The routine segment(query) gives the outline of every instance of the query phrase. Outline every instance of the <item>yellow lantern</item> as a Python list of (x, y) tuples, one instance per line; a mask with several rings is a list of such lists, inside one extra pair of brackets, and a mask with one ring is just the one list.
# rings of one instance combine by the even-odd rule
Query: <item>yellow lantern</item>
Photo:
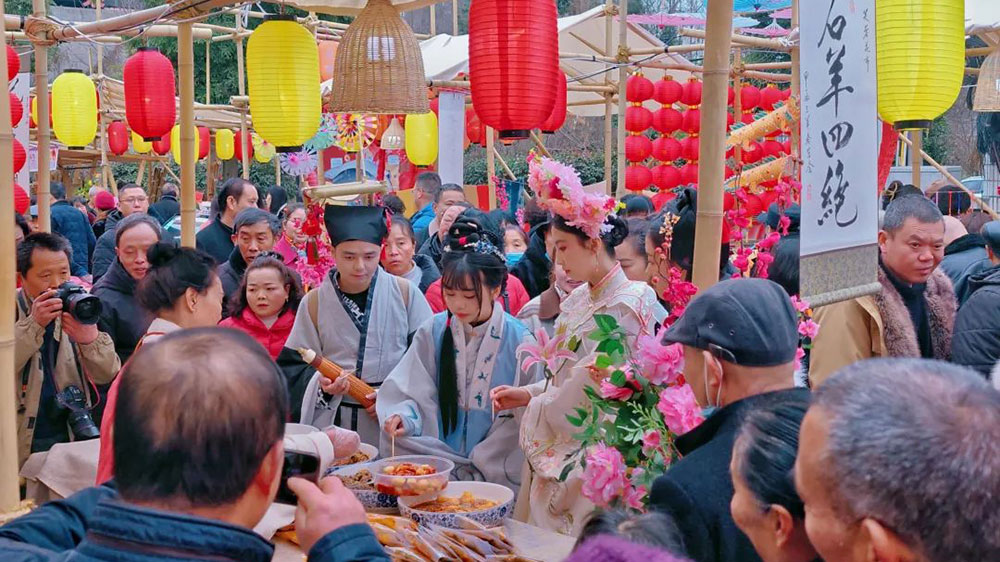
[[(174, 162), (179, 165), (181, 164), (181, 146), (179, 124), (175, 124), (171, 130), (170, 137), (170, 147)], [(200, 139), (196, 128), (192, 130), (194, 138), (194, 154), (196, 161), (199, 150)]]
[(80, 70), (67, 70), (52, 82), (52, 106), (53, 130), (57, 139), (71, 149), (84, 147), (94, 140), (97, 130), (97, 93), (93, 81)]
[(407, 157), (412, 164), (419, 166), (426, 166), (432, 164), (437, 159), (438, 151), (438, 124), (436, 115), (432, 112), (421, 114), (410, 114), (405, 117), (405, 148)]
[(280, 151), (298, 151), (301, 145), (314, 136), (320, 124), (321, 110), (319, 57), (314, 36), (290, 16), (269, 16), (250, 36), (247, 47), (247, 71), (249, 90), (249, 103), (255, 131)]
[(144, 140), (141, 136), (132, 131), (131, 136), (133, 151), (139, 154), (144, 154), (149, 152), (152, 148), (152, 142), (148, 142)]
[(878, 111), (883, 121), (893, 123), (897, 130), (928, 129), (932, 121), (952, 106), (958, 95), (963, 81), (965, 61), (964, 0), (878, 0), (875, 15), (876, 22)]
[(234, 142), (235, 136), (232, 130), (228, 129), (221, 129), (216, 132), (215, 148), (217, 157), (222, 160), (228, 160), (233, 158), (235, 153), (235, 147)]

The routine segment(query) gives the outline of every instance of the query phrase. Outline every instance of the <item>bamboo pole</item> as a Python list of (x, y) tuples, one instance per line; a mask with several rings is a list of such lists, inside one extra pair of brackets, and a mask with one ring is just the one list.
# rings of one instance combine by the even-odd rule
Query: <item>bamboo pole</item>
[[(109, 186), (110, 164), (107, 157), (108, 147), (106, 124), (105, 115), (103, 111), (98, 114), (99, 120), (98, 141), (101, 154), (101, 185), (106, 191)], [(103, 69), (104, 49), (103, 45), (99, 43), (96, 48), (97, 52), (98, 98), (102, 106), (107, 106), (107, 101), (102, 94), (103, 90), (104, 76)], [(96, 21), (101, 21), (102, 17), (102, 1), (98, 1), (95, 6), (96, 12)], [(113, 194), (117, 196), (117, 190), (113, 190)]]
[(580, 60), (590, 62), (601, 62), (611, 64), (616, 64), (619, 62), (617, 58), (608, 56), (597, 55), (589, 53), (582, 53), (560, 52), (558, 56), (562, 59), (569, 59)]
[(142, 183), (145, 172), (146, 165), (147, 161), (145, 160), (141, 160), (138, 167), (137, 173), (136, 180), (135, 179), (136, 184), (142, 185)]
[(494, 146), (494, 155), (497, 160), (501, 165), (502, 168), (509, 178), (516, 181), (517, 179), (516, 175), (512, 171), (500, 153), (499, 153)]
[[(96, 22), (83, 22), (77, 23), (72, 26), (60, 26), (44, 34), (46, 39), (57, 41), (61, 41), (83, 35), (113, 34), (134, 26), (139, 26), (157, 20), (172, 8), (172, 4), (166, 3), (157, 7), (136, 11), (120, 16)], [(44, 12), (39, 16), (37, 8), (33, 17), (45, 19)], [(39, 0), (33, 0), (34, 4)]]
[(181, 181), (180, 185), (181, 199), (181, 245), (187, 247), (195, 248), (195, 215), (196, 211), (195, 192), (195, 169), (197, 154), (195, 143), (196, 130), (194, 124), (194, 82), (193, 43), (191, 23), (180, 23), (179, 27), (178, 40), (178, 72), (180, 84), (180, 126), (179, 136), (181, 147)]
[[(738, 44), (745, 46), (767, 49), (782, 52), (788, 52), (790, 48), (779, 40), (753, 37), (730, 33), (730, 44)], [(708, 43), (707, 39), (710, 35), (706, 26), (705, 30), (682, 28), (678, 31), (679, 35), (693, 38), (706, 39), (706, 51)]]
[(487, 174), (489, 198), (489, 209), (495, 208), (496, 202), (496, 194), (495, 196), (496, 185), (494, 180), (496, 171), (495, 162), (496, 148), (495, 150), (494, 128), (486, 126), (486, 142)]
[[(800, 94), (800, 49), (797, 44), (790, 49), (791, 67), (791, 83), (790, 85), (792, 98), (798, 101)], [(791, 156), (794, 163), (793, 167), (795, 180), (799, 178), (800, 130), (800, 125), (792, 126), (791, 135)], [(800, 0), (793, 0), (791, 8), (792, 9), (791, 20), (791, 28), (796, 29), (799, 25)]]
[[(36, 98), (36, 110), (38, 117), (36, 128), (38, 171), (36, 176), (38, 217), (37, 223), (40, 230), (51, 233), (50, 158), (50, 125), (48, 116), (50, 112), (48, 74), (48, 46), (42, 43), (34, 43)], [(33, 16), (37, 18), (46, 18), (46, 0), (33, 0)]]
[(530, 137), (534, 142), (536, 146), (539, 150), (545, 157), (552, 158), (551, 154), (544, 145), (542, 138), (534, 131), (530, 131)]
[(431, 4), (429, 7), (430, 26), (430, 35), (432, 36), (436, 35), (436, 15), (435, 4)]
[[(780, 61), (782, 62), (760, 63), (749, 63), (742, 66), (743, 70), (785, 70), (793, 68), (793, 61)], [(797, 47), (793, 47), (793, 52), (797, 51)]]
[[(249, 180), (249, 148), (250, 140), (247, 131), (246, 106), (240, 107), (240, 141), (242, 176), (244, 180)], [(241, 97), (246, 96), (245, 87), (245, 75), (244, 48), (242, 38), (236, 41), (238, 84), (238, 92)], [(238, 30), (242, 30), (242, 21), (237, 13), (236, 18), (236, 26)]]
[[(612, 170), (613, 114), (614, 108), (612, 91), (607, 91), (604, 96), (605, 111), (604, 120), (604, 173), (603, 177), (606, 185), (606, 193), (613, 196), (612, 187)], [(614, 0), (607, 0), (605, 6), (605, 53), (610, 53), (613, 47), (612, 37), (613, 33), (613, 14), (615, 10)], [(604, 72), (604, 88), (611, 88), (611, 78), (609, 72)]]
[(459, 36), (459, 4), (458, 0), (452, 0), (452, 36)]
[(279, 159), (279, 155), (275, 154), (274, 158), (272, 159), (274, 163), (275, 181), (275, 185), (279, 187), (281, 186), (281, 172)]
[[(626, 165), (625, 158), (625, 115), (627, 103), (626, 96), (626, 88), (628, 73), (627, 66), (621, 65), (619, 69), (618, 115), (619, 113), (617, 144), (617, 198), (621, 198), (626, 193), (625, 186)], [(627, 26), (628, 0), (619, 0), (619, 34), (618, 43), (619, 51), (625, 49), (627, 54), (628, 43), (627, 38)]]
[(922, 160), (920, 154), (922, 151), (922, 130), (918, 129), (910, 132), (911, 143), (909, 143), (911, 147), (910, 155), (911, 173), (911, 184), (918, 188), (921, 188), (921, 176)]
[(747, 70), (742, 72), (742, 75), (747, 78), (750, 78), (768, 82), (790, 82), (792, 78), (791, 74), (779, 73), (771, 73)]
[[(734, 103), (734, 123), (740, 123), (742, 116), (742, 96), (741, 92), (742, 86), (742, 81), (739, 73), (733, 73)], [(742, 161), (742, 143), (739, 143), (734, 146), (734, 156), (735, 166), (739, 166)], [(733, 66), (738, 68), (742, 63), (742, 48), (735, 48), (733, 51)]]
[[(606, 103), (606, 101), (598, 99), (592, 100), (580, 100), (567, 103), (567, 107), (578, 107), (583, 106), (598, 105)], [(617, 104), (618, 98), (617, 96), (612, 96), (611, 101), (613, 106)]]
[(706, 47), (704, 60), (703, 97), (701, 108), (701, 154), (699, 170), (699, 190), (692, 280), (701, 292), (718, 282), (723, 214), (723, 191), (726, 127), (727, 90), (729, 73), (729, 55), (731, 46), (732, 30), (733, 4), (727, 1), (714, 0), (708, 3), (706, 34)]
[[(13, 194), (13, 132), (9, 119), (0, 119), (0, 200), (5, 202), (0, 208), (0, 253), (9, 257), (0, 263), (0, 291), (9, 298), (0, 299), (0, 514), (15, 511), (20, 503), (17, 429), (16, 422), (15, 370), (14, 365), (15, 336), (14, 332), (15, 316), (15, 262), (11, 257), (15, 254), (14, 225)], [(9, 96), (0, 96), (0, 115), (10, 115)], [(0, 76), (7, 76), (7, 57), (0, 57)], [(4, 9), (3, 0), (0, 0), (0, 15)]]
[(971, 57), (986, 56), (990, 54), (999, 47), (989, 46), (987, 47), (979, 47), (966, 49), (965, 54), (966, 57)]
[(211, 43), (205, 42), (205, 95), (205, 105), (211, 105), (211, 63), (210, 55)]
[[(977, 195), (970, 190), (955, 177), (943, 166), (922, 150), (919, 150), (920, 157), (928, 163), (944, 176), (951, 184), (956, 186), (969, 195), (973, 202), (990, 215), (995, 220), (1000, 220), (1000, 215), (994, 210)], [(897, 133), (899, 139), (908, 146), (912, 147), (911, 141), (902, 133)]]

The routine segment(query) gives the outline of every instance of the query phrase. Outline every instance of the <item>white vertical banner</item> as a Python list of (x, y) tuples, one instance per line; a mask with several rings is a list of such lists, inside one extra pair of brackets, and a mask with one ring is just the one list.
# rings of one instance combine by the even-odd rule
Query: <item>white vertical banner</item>
[(464, 149), (465, 127), (465, 96), (463, 92), (441, 91), (439, 95), (439, 113), (438, 117), (439, 133), (438, 172), (443, 183), (452, 183), (460, 185), (464, 184)]
[(852, 298), (870, 292), (874, 288), (877, 254), (878, 208), (876, 179), (877, 175), (878, 131), (876, 85), (875, 0), (813, 0), (809, 10), (803, 10), (800, 17), (800, 38), (802, 193), (801, 251), (802, 261), (802, 294), (817, 304)]
[[(30, 102), (29, 89), (30, 73), (23, 72), (16, 75), (14, 79), (9, 82), (9, 91), (15, 95), (21, 103), (23, 110), (21, 120), (13, 126), (14, 138), (20, 143), (27, 153), (29, 146), (29, 132)], [(15, 175), (15, 182), (28, 190), (29, 186), (29, 167), (27, 163)]]

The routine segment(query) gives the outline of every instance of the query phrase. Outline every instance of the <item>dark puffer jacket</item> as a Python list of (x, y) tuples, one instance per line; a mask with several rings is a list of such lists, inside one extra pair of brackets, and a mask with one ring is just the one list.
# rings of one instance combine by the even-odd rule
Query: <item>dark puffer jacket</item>
[(52, 231), (65, 237), (69, 242), (72, 248), (71, 270), (73, 275), (81, 277), (86, 276), (90, 271), (89, 263), (95, 249), (96, 241), (92, 228), (87, 217), (66, 200), (60, 200), (51, 205), (51, 227)]
[(102, 308), (99, 323), (100, 331), (108, 333), (114, 342), (116, 352), (124, 365), (134, 351), (136, 346), (152, 321), (152, 316), (138, 302), (135, 295), (137, 281), (130, 276), (119, 260), (115, 259), (110, 269), (93, 287), (92, 293), (101, 300)]
[(521, 281), (530, 297), (535, 298), (550, 287), (550, 274), (552, 265), (546, 251), (545, 240), (545, 235), (550, 225), (546, 222), (533, 227), (530, 233), (528, 246), (521, 260), (516, 263), (509, 271)]
[(966, 301), (970, 293), (969, 284), (970, 277), (992, 267), (986, 252), (986, 242), (979, 234), (967, 234), (953, 241), (947, 245), (944, 251), (944, 257), (940, 264), (940, 268), (952, 281), (957, 300), (960, 306)]
[(952, 359), (954, 363), (970, 367), (987, 376), (1000, 358), (1000, 280), (1000, 266), (995, 266), (969, 278), (970, 293), (966, 301), (960, 308), (956, 318), (952, 342)]
[(223, 311), (223, 318), (229, 317), (229, 307), (232, 301), (239, 298), (237, 294), (244, 275), (248, 266), (241, 254), (239, 248), (237, 247), (232, 250), (227, 261), (218, 266), (217, 270), (217, 274), (223, 287), (226, 302)]

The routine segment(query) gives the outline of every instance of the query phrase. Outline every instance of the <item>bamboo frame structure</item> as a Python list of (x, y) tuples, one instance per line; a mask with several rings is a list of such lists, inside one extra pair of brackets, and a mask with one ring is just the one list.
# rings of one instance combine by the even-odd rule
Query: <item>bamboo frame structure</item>
[[(625, 116), (627, 104), (626, 87), (627, 87), (628, 69), (626, 65), (621, 65), (619, 69), (618, 96), (618, 105), (619, 117), (617, 135), (617, 198), (619, 199), (626, 193), (625, 184), (626, 169), (625, 148)], [(627, 17), (628, 11), (628, 0), (619, 0), (618, 16), (619, 20), (619, 51), (627, 59), (627, 51), (628, 45), (627, 41), (628, 33)]]
[[(614, 109), (613, 100), (614, 95), (612, 91), (606, 91), (604, 99), (605, 104), (604, 127), (604, 179), (606, 186), (607, 195), (612, 195), (612, 151), (613, 134), (612, 117)], [(613, 20), (611, 16), (615, 11), (614, 0), (607, 0), (605, 7), (605, 55), (609, 54), (612, 48)], [(604, 87), (610, 88), (611, 80), (610, 73), (604, 73)]]
[[(36, 190), (38, 213), (37, 224), (40, 230), (47, 232), (51, 232), (50, 195), (50, 125), (48, 117), (50, 110), (48, 75), (48, 46), (40, 41), (34, 44), (36, 91), (36, 110), (39, 117), (36, 125), (37, 143), (38, 172), (36, 178), (37, 186)], [(46, 14), (46, 0), (33, 0), (33, 15), (37, 18), (44, 18)]]
[[(249, 149), (250, 139), (248, 133), (246, 118), (246, 106), (240, 107), (240, 143), (242, 174), (243, 180), (249, 180)], [(237, 61), (238, 85), (238, 92), (241, 97), (246, 95), (245, 76), (244, 47), (242, 38), (236, 41)], [(236, 26), (238, 30), (242, 30), (242, 23), (238, 14), (236, 16)]]
[(908, 143), (912, 148), (910, 156), (911, 172), (911, 184), (918, 188), (921, 188), (921, 183), (922, 159), (920, 155), (922, 151), (922, 130), (917, 129), (910, 132), (910, 143)]
[(195, 215), (196, 211), (195, 188), (195, 164), (197, 160), (197, 150), (195, 144), (197, 132), (194, 123), (194, 76), (192, 23), (181, 23), (179, 27), (178, 42), (178, 73), (180, 85), (180, 109), (179, 138), (181, 146), (181, 181), (180, 185), (181, 205), (181, 245), (187, 247), (195, 248)]
[(920, 148), (914, 149), (914, 143), (902, 133), (897, 133), (899, 140), (911, 148), (911, 156), (919, 154), (918, 158), (922, 159), (933, 167), (940, 173), (953, 185), (958, 187), (970, 196), (971, 200), (987, 213), (995, 220), (1000, 220), (1000, 215), (977, 195), (970, 190), (958, 179), (932, 157)]

